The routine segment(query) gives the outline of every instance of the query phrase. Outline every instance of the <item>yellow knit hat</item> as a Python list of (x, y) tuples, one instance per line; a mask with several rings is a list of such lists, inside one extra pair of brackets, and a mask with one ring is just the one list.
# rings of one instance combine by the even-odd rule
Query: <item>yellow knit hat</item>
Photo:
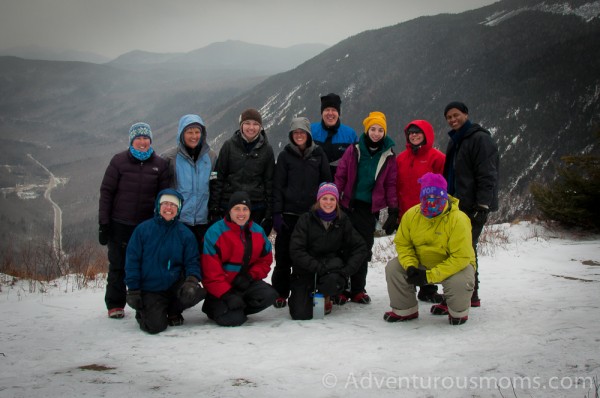
[(387, 134), (387, 127), (386, 116), (381, 112), (376, 111), (374, 112), (370, 112), (368, 117), (364, 119), (363, 123), (365, 134), (369, 129), (372, 125), (377, 124), (383, 127), (385, 134)]

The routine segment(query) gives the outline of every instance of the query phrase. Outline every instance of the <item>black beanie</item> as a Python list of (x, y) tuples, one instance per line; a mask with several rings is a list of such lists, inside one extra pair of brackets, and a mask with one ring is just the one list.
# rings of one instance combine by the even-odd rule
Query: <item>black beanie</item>
[(229, 200), (228, 205), (228, 212), (235, 206), (239, 204), (243, 204), (246, 205), (250, 210), (251, 208), (251, 203), (250, 198), (247, 192), (243, 191), (237, 191), (232, 194), (232, 195)]
[(335, 108), (338, 112), (340, 115), (341, 113), (341, 99), (338, 95), (333, 93), (330, 93), (326, 95), (321, 97), (320, 96), (321, 102), (321, 114), (326, 108), (331, 107)]
[(456, 101), (452, 101), (454, 102), (451, 102), (445, 107), (444, 112), (444, 117), (446, 116), (447, 112), (451, 109), (455, 108), (465, 114), (468, 114), (468, 109), (466, 105), (464, 103)]

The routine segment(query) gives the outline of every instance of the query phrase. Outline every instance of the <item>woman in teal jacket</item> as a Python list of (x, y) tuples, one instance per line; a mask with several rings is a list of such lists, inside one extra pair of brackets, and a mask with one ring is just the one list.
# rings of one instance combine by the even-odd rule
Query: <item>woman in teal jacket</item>
[(205, 297), (206, 293), (199, 283), (201, 278), (198, 246), (192, 232), (178, 220), (183, 200), (183, 196), (173, 189), (164, 189), (157, 197), (154, 217), (140, 224), (134, 231), (127, 248), (125, 271), (126, 275), (125, 280), (128, 289), (127, 302), (136, 312), (136, 317), (141, 329), (152, 334), (165, 330), (168, 325), (177, 326), (183, 323), (182, 311), (197, 304)]

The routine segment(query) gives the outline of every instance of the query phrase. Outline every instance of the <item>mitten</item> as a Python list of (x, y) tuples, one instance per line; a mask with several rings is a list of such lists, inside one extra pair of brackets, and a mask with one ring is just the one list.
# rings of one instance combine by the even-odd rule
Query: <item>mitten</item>
[(388, 216), (385, 222), (382, 227), (382, 228), (385, 232), (387, 235), (391, 235), (398, 227), (398, 223), (399, 209), (397, 208), (388, 208)]
[(269, 236), (273, 227), (273, 219), (270, 217), (265, 217), (260, 223), (260, 224), (264, 231), (267, 237), (268, 236)]
[(339, 273), (333, 272), (319, 277), (317, 281), (317, 290), (325, 295), (335, 295), (339, 294), (344, 291), (346, 284), (346, 278)]
[(141, 291), (139, 290), (128, 290), (126, 296), (126, 301), (129, 306), (135, 310), (138, 311), (142, 308), (142, 302)]
[(278, 234), (281, 233), (282, 229), (285, 225), (282, 214), (280, 213), (275, 213), (273, 216), (273, 228)]
[(344, 263), (341, 258), (337, 257), (333, 257), (327, 260), (326, 259), (325, 266), (327, 272), (339, 271), (344, 267)]
[(229, 310), (234, 310), (243, 309), (247, 306), (246, 305), (242, 297), (238, 294), (230, 290), (221, 296), (221, 300), (225, 303)]
[(102, 246), (107, 245), (108, 242), (110, 237), (110, 225), (108, 224), (100, 224), (99, 227), (99, 242)]
[(472, 215), (472, 220), (473, 220), (475, 224), (483, 226), (487, 221), (487, 220), (489, 213), (489, 208), (483, 206), (477, 205), (479, 206), (476, 206)]
[(414, 285), (419, 286), (427, 285), (428, 283), (426, 275), (426, 271), (412, 266), (406, 270), (407, 276), (407, 282)]
[(198, 279), (194, 276), (189, 275), (186, 279), (177, 292), (177, 296), (180, 302), (187, 308), (191, 307), (197, 304), (206, 297), (206, 291), (199, 284)]
[(239, 272), (234, 278), (232, 282), (232, 287), (238, 290), (243, 292), (247, 290), (254, 279), (246, 272)]

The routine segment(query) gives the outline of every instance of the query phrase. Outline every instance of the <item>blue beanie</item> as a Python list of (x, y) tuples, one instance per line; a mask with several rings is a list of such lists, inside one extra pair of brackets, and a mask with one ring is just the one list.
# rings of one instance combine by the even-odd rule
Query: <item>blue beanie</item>
[(150, 127), (147, 123), (139, 122), (132, 125), (129, 130), (129, 144), (131, 145), (134, 139), (141, 136), (144, 136), (149, 138), (152, 143), (152, 132)]

